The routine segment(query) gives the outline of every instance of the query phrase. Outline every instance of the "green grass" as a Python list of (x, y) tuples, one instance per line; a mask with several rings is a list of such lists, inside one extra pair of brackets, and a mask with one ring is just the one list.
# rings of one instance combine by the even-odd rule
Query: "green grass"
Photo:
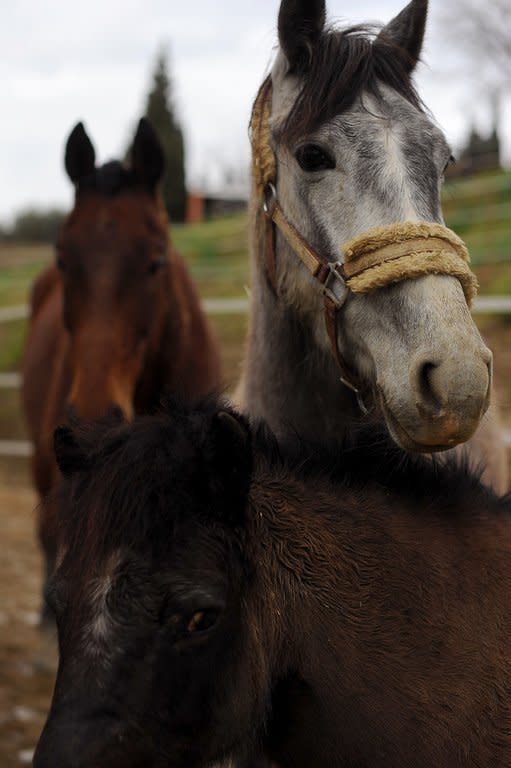
[(13, 371), (18, 369), (21, 359), (21, 353), (26, 335), (26, 321), (15, 321), (0, 325), (0, 371)]
[(443, 207), (447, 224), (457, 232), (466, 242), (471, 253), (472, 263), (476, 266), (492, 264), (503, 264), (511, 262), (511, 171), (482, 174), (468, 179), (457, 180), (446, 184), (443, 197)]
[(237, 297), (243, 294), (248, 281), (248, 258), (247, 245), (248, 241), (247, 216), (244, 214), (210, 221), (195, 225), (181, 225), (172, 227), (172, 238), (177, 250), (183, 255), (201, 292), (203, 298)]

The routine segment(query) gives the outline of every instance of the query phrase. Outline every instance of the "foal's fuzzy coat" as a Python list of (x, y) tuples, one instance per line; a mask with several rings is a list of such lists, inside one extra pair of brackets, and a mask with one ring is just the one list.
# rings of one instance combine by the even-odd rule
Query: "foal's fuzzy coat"
[(75, 749), (83, 756), (80, 765), (200, 767), (226, 757), (242, 758), (260, 749), (285, 768), (488, 768), (507, 768), (511, 763), (511, 501), (499, 499), (464, 468), (408, 457), (378, 431), (356, 436), (331, 450), (295, 440), (279, 444), (263, 426), (252, 429), (238, 415), (210, 403), (194, 411), (173, 403), (161, 417), (142, 417), (133, 424), (57, 433), (57, 458), (66, 477), (61, 506), (65, 548), (52, 592), (59, 620), (61, 659), (52, 712), (36, 754), (34, 768), (74, 765), (65, 734), (72, 723)]

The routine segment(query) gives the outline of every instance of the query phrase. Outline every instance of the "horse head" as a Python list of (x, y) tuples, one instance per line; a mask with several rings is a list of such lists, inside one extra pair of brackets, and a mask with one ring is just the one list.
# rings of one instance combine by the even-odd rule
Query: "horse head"
[(99, 417), (113, 407), (119, 408), (128, 419), (132, 416), (137, 385), (146, 359), (156, 347), (169, 264), (168, 219), (158, 188), (164, 169), (164, 155), (158, 139), (148, 120), (142, 119), (134, 137), (129, 165), (114, 161), (96, 168), (94, 148), (81, 122), (74, 128), (68, 139), (65, 152), (65, 168), (76, 190), (74, 207), (64, 224), (57, 243), (57, 265), (63, 285), (63, 321), (69, 335), (71, 367), (71, 384), (68, 402), (74, 412), (81, 418)]
[[(244, 568), (239, 539), (243, 525), (251, 474), (251, 440), (245, 421), (231, 413), (208, 406), (196, 415), (177, 406), (172, 411), (172, 420), (143, 416), (128, 424), (111, 416), (95, 427), (59, 428), (55, 435), (56, 458), (64, 478), (60, 493), (59, 516), (62, 534), (58, 568), (47, 589), (47, 598), (56, 616), (59, 633), (60, 662), (52, 709), (35, 755), (34, 766), (86, 767), (123, 765), (132, 768), (160, 764), (184, 768), (209, 763), (208, 756), (227, 748), (238, 728), (248, 728), (253, 712), (243, 712), (236, 693), (251, 685), (237, 647), (244, 642), (240, 602)], [(224, 703), (230, 713), (228, 729), (210, 729), (211, 712)]]
[[(303, 240), (329, 262), (340, 262), (343, 245), (371, 230), (403, 224), (443, 224), (440, 196), (444, 173), (453, 154), (440, 128), (431, 120), (416, 92), (411, 78), (421, 53), (427, 13), (427, 0), (414, 0), (392, 21), (375, 35), (366, 29), (330, 30), (325, 23), (325, 1), (282, 0), (279, 17), (280, 49), (271, 73), (270, 142), (276, 165), (275, 194), (284, 215)], [(489, 404), (492, 358), (471, 317), (460, 281), (453, 275), (429, 274), (408, 278), (367, 293), (350, 293), (337, 318), (337, 345), (359, 388), (366, 390), (379, 405), (394, 439), (406, 449), (428, 452), (445, 449), (467, 440), (474, 432)], [(298, 310), (312, 328), (316, 343), (328, 351), (331, 343), (323, 319), (323, 296), (291, 246), (277, 230), (276, 251), (276, 291), (282, 300)]]

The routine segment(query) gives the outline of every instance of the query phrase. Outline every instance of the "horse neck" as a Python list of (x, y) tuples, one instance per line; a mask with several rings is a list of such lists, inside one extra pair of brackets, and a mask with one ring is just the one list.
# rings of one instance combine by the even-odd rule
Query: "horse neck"
[(154, 310), (157, 314), (152, 330), (141, 377), (137, 385), (136, 401), (137, 411), (144, 412), (149, 408), (159, 403), (162, 393), (171, 388), (172, 382), (169, 377), (174, 370), (174, 361), (179, 358), (182, 341), (180, 330), (182, 308), (179, 289), (177, 293), (177, 299), (173, 300), (180, 277), (180, 272), (176, 265), (174, 255), (171, 251), (171, 258), (164, 277), (159, 284)]
[(193, 398), (202, 396), (219, 388), (221, 384), (220, 360), (218, 344), (209, 322), (201, 308), (199, 295), (184, 260), (178, 252), (172, 249), (168, 269), (159, 294), (160, 308), (159, 323), (151, 344), (151, 352), (148, 364), (147, 378), (149, 382), (156, 377), (158, 384), (157, 389), (151, 388), (158, 395), (158, 402), (164, 392), (172, 391)]
[[(309, 438), (339, 437), (358, 416), (356, 402), (352, 393), (340, 383), (338, 370), (330, 352), (321, 349), (315, 341), (313, 329), (298, 308), (286, 304), (274, 292), (269, 282), (264, 265), (265, 225), (261, 211), (251, 202), (252, 286), (248, 341), (243, 377), (243, 405), (251, 415), (266, 420), (275, 433), (281, 433), (288, 424)], [(277, 245), (277, 270), (279, 254)]]

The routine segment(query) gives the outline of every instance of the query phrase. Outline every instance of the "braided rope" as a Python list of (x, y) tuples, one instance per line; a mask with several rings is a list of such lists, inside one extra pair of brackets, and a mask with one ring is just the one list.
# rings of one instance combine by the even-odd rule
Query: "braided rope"
[(344, 270), (347, 284), (354, 293), (366, 293), (407, 279), (418, 278), (427, 274), (446, 275), (455, 277), (460, 281), (469, 307), (478, 292), (478, 281), (468, 265), (470, 258), (467, 248), (461, 239), (451, 230), (441, 224), (426, 222), (414, 223), (408, 222), (373, 229), (350, 241), (343, 246), (344, 262)]
[(253, 175), (258, 193), (262, 196), (267, 185), (275, 182), (277, 174), (277, 161), (271, 145), (271, 131), (270, 127), (272, 92), (272, 84), (270, 75), (263, 83), (259, 91), (254, 104), (250, 124), (250, 132), (253, 154)]

